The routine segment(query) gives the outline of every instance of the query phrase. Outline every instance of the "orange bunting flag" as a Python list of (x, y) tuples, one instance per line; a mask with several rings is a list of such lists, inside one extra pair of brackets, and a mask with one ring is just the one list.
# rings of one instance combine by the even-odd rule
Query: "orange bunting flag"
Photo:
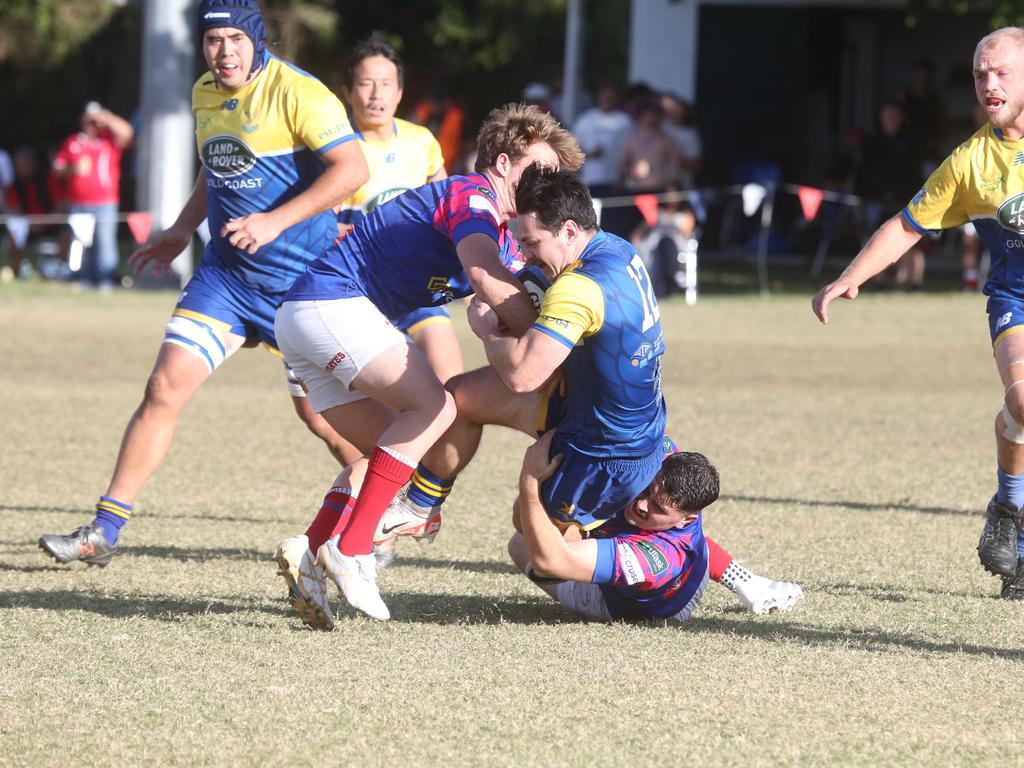
[(152, 215), (148, 212), (134, 212), (127, 215), (127, 224), (137, 244), (142, 244), (148, 241), (152, 227)]
[(658, 203), (657, 196), (653, 194), (635, 195), (634, 203), (641, 213), (646, 223), (649, 227), (653, 227), (657, 224), (658, 216)]
[(807, 221), (813, 221), (816, 217), (823, 199), (823, 190), (815, 188), (801, 186), (798, 190), (798, 194), (804, 216)]

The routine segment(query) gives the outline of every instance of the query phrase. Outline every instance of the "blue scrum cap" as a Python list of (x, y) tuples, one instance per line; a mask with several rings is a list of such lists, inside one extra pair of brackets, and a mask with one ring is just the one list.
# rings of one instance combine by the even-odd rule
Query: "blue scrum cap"
[(197, 30), (200, 38), (207, 29), (219, 27), (232, 27), (243, 31), (250, 39), (254, 46), (253, 73), (259, 69), (263, 62), (266, 32), (260, 8), (254, 0), (202, 0), (197, 11)]

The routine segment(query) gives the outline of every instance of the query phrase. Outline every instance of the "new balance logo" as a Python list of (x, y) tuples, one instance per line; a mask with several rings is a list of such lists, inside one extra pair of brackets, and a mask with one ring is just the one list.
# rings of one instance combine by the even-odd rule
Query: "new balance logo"
[(1013, 166), (1024, 164), (1024, 152), (1018, 152), (1015, 156), (1011, 164)]
[(998, 330), (1006, 325), (1011, 321), (1012, 317), (1012, 312), (1007, 312), (998, 319), (995, 325), (995, 330), (999, 331)]

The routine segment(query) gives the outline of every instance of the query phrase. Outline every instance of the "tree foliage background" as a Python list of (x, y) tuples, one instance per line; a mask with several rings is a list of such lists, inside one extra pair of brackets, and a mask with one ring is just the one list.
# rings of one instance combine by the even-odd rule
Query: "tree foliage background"
[[(418, 0), (414, 2), (357, 3), (350, 0), (261, 0), (272, 51), (308, 70), (334, 88), (339, 82), (342, 63), (353, 42), (379, 29), (406, 59), (405, 109), (429, 92), (440, 88), (461, 101), (473, 121), (491, 107), (518, 97), (525, 83), (536, 80), (550, 82), (560, 74), (563, 63), (566, 0)], [(142, 10), (139, 0), (120, 5), (103, 0), (0, 0), (0, 111), (14, 118), (0, 122), (0, 147), (28, 144), (48, 149), (75, 129), (82, 106), (92, 98), (127, 116), (138, 105)], [(585, 35), (586, 66), (581, 75), (590, 89), (606, 79), (622, 81), (627, 69), (629, 0), (603, 0), (587, 4)]]

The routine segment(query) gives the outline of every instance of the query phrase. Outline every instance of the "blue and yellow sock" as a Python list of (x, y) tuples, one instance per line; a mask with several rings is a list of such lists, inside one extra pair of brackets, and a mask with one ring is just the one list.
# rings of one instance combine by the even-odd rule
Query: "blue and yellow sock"
[(116, 545), (120, 534), (120, 530), (130, 518), (134, 507), (107, 496), (101, 496), (96, 505), (96, 515), (94, 522), (102, 531), (109, 544)]
[[(997, 500), (1001, 502), (1007, 502), (1018, 509), (1024, 506), (1024, 475), (1013, 475), (1006, 472), (1000, 467), (997, 472), (998, 481)], [(1017, 547), (1018, 555), (1024, 556), (1024, 528), (1018, 535)]]
[(431, 472), (420, 464), (413, 473), (408, 497), (411, 502), (425, 508), (441, 506), (450, 493), (454, 483), (454, 479), (444, 479)]

